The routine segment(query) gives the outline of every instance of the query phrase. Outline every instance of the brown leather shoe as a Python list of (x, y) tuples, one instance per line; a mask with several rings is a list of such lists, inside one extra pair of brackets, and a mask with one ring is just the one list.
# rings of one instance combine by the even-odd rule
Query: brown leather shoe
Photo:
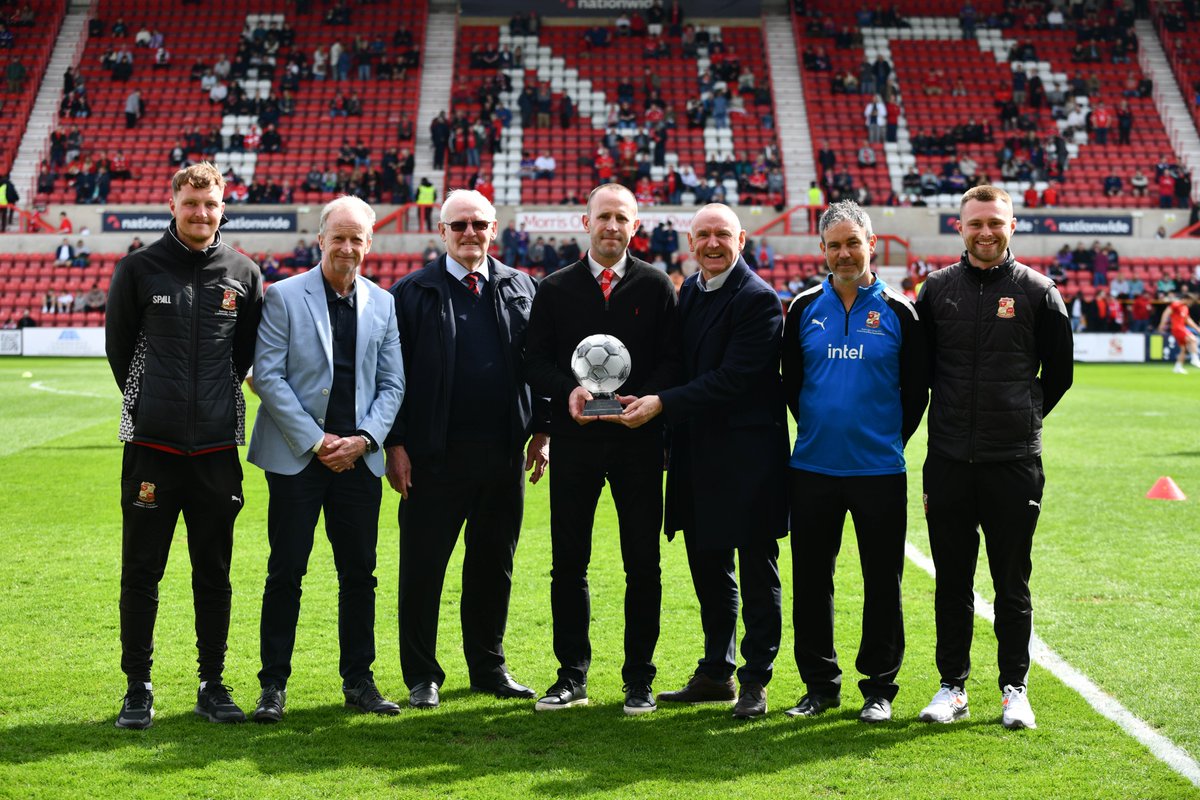
[(697, 671), (683, 688), (676, 691), (660, 692), (657, 696), (658, 702), (699, 704), (704, 703), (730, 703), (736, 699), (736, 687), (732, 677), (722, 681), (714, 679), (701, 672)]
[(733, 711), (733, 717), (737, 719), (749, 719), (767, 715), (767, 692), (766, 687), (760, 684), (743, 684)]

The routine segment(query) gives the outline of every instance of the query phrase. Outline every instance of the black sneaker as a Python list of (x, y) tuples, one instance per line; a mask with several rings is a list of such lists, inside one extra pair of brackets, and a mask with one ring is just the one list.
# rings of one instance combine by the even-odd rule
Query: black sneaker
[(345, 706), (357, 708), (363, 712), (390, 716), (399, 714), (400, 708), (398, 704), (383, 697), (372, 679), (364, 678), (353, 687), (343, 687)]
[(547, 711), (560, 710), (576, 706), (588, 705), (588, 698), (585, 685), (568, 678), (561, 678), (548, 689), (545, 695), (536, 702), (534, 711)]
[(657, 708), (652, 689), (649, 683), (636, 683), (623, 686), (625, 692), (624, 713), (628, 715), (636, 715), (654, 712)]
[(122, 707), (114, 726), (119, 728), (136, 729), (146, 729), (152, 726), (154, 714), (153, 701), (153, 693), (141, 682), (129, 684), (128, 690), (123, 699)]
[(278, 723), (282, 718), (286, 704), (286, 690), (275, 685), (264, 687), (252, 716), (253, 721), (260, 723)]
[(194, 709), (195, 713), (211, 722), (220, 723), (237, 723), (244, 722), (246, 718), (241, 708), (236, 705), (230, 694), (230, 689), (219, 682), (209, 681), (204, 687), (198, 690), (196, 705)]

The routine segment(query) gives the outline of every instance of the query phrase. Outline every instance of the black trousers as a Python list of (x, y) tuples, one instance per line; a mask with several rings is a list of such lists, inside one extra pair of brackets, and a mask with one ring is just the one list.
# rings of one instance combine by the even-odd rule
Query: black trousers
[(724, 681), (733, 675), (736, 666), (735, 653), (739, 599), (739, 586), (735, 571), (735, 551), (741, 579), (742, 614), (745, 631), (741, 645), (741, 653), (746, 665), (737, 670), (739, 684), (768, 684), (773, 674), (773, 664), (779, 650), (782, 624), (782, 599), (780, 578), (777, 561), (779, 552), (778, 543), (773, 539), (738, 548), (707, 549), (699, 546), (694, 535), (685, 530), (684, 537), (690, 571), (699, 602), (704, 640), (704, 654), (696, 669), (715, 680)]
[(861, 637), (855, 667), (865, 677), (858, 684), (864, 697), (881, 696), (892, 701), (898, 692), (897, 678), (905, 648), (901, 592), (906, 530), (906, 474), (837, 477), (792, 468), (790, 489), (793, 529), (791, 541), (793, 561), (795, 656), (800, 675), (810, 693), (833, 696), (840, 693), (841, 674), (834, 645), (834, 573), (847, 511), (851, 514), (858, 544), (864, 587)]
[(153, 635), (158, 605), (158, 586), (163, 576), (179, 514), (183, 514), (192, 569), (192, 588), (200, 680), (221, 681), (230, 619), (231, 591), (229, 576), (235, 520), (242, 507), (242, 471), (236, 447), (198, 456), (177, 455), (135, 444), (125, 444), (121, 480), (123, 531), (120, 606), (121, 666), (129, 681), (150, 682), (153, 651)]
[(465, 523), (465, 546), (460, 609), (464, 651), (472, 684), (489, 684), (506, 671), (503, 643), (511, 592), (513, 561), (522, 522), (524, 493), (522, 448), (488, 444), (452, 443), (442, 459), (414, 458), (409, 498), (400, 502), (399, 635), (401, 668), (408, 687), (427, 681), (443, 684), (446, 676), (436, 657), (440, 602), (447, 565)]
[(1045, 481), (1041, 458), (989, 463), (951, 461), (930, 452), (924, 466), (924, 492), (932, 558), (936, 568), (935, 610), (937, 635), (936, 660), (942, 683), (964, 687), (970, 673), (970, 654), (974, 621), (973, 581), (978, 557), (979, 533), (982, 528), (995, 594), (995, 630), (998, 648), (999, 686), (1025, 686), (1030, 665), (1029, 644), (1032, 633), (1032, 605), (1029, 587), (1032, 541), (1038, 519)]
[(651, 682), (657, 672), (652, 658), (659, 634), (661, 605), (660, 536), (663, 508), (662, 491), (663, 447), (658, 439), (623, 441), (591, 441), (559, 437), (554, 440), (550, 480), (552, 559), (551, 590), (554, 652), (560, 663), (559, 676), (585, 682), (592, 657), (589, 635), (590, 601), (587, 572), (590, 559), (595, 511), (604, 482), (608, 481), (617, 512), (621, 553), (626, 579), (624, 606), (624, 662), (621, 675), (626, 683)]
[(360, 459), (352, 469), (336, 474), (315, 458), (296, 476), (266, 472), (269, 491), (268, 536), (270, 546), (260, 628), (261, 685), (285, 687), (289, 677), (300, 605), (302, 579), (306, 572), (318, 517), (324, 511), (326, 534), (330, 542), (339, 583), (338, 619), (340, 654), (339, 670), (345, 687), (372, 676), (371, 666), (375, 658), (374, 630), (378, 518), (382, 493), (381, 482)]

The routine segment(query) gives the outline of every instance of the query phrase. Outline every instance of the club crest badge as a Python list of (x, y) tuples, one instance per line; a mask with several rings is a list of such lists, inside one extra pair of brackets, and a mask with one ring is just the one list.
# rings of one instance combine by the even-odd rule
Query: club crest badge
[(869, 328), (878, 328), (880, 325), (880, 312), (872, 310), (868, 312), (866, 320), (866, 326)]
[(223, 295), (221, 306), (222, 310), (231, 311), (236, 311), (237, 307), (237, 294), (236, 290), (230, 289), (225, 289)]
[(156, 501), (156, 485), (151, 482), (141, 482), (138, 495), (138, 499), (141, 503), (148, 504), (154, 504)]
[(998, 304), (997, 317), (1004, 319), (1010, 319), (1015, 317), (1015, 302), (1014, 298), (1008, 297), (1001, 297)]

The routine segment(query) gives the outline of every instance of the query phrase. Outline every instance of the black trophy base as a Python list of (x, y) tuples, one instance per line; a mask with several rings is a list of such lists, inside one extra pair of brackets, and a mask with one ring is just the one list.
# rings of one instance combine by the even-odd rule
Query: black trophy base
[(614, 394), (595, 394), (592, 400), (586, 401), (581, 415), (589, 417), (593, 416), (612, 415), (622, 415), (624, 408)]

